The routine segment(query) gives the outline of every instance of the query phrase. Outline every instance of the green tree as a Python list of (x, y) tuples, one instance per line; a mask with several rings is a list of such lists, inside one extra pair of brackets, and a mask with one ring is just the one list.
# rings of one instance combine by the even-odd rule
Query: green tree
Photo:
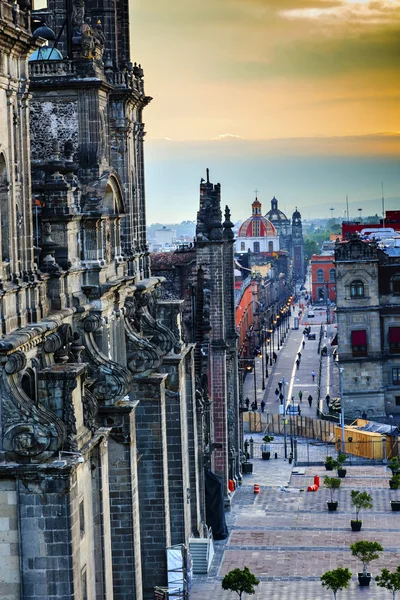
[(244, 593), (253, 594), (255, 593), (254, 586), (257, 586), (260, 582), (250, 570), (246, 566), (242, 569), (236, 568), (227, 573), (222, 580), (222, 588), (225, 590), (229, 590), (237, 593), (241, 600)]
[(375, 541), (360, 540), (350, 545), (350, 549), (353, 556), (357, 557), (363, 564), (363, 576), (367, 576), (368, 568), (371, 561), (379, 558), (378, 552), (382, 552), (383, 548), (381, 544)]
[(325, 573), (321, 577), (322, 586), (325, 587), (333, 592), (334, 598), (336, 600), (338, 591), (343, 589), (347, 589), (352, 576), (351, 571), (347, 568), (340, 567), (336, 569)]
[(372, 509), (372, 497), (367, 492), (363, 492), (352, 490), (351, 493), (351, 497), (352, 503), (355, 508), (356, 516), (356, 521), (359, 521), (359, 514), (362, 509)]
[(392, 592), (392, 596), (393, 600), (396, 600), (396, 592), (400, 590), (400, 566), (398, 566), (394, 572), (390, 572), (389, 570), (385, 568), (381, 570), (381, 575), (375, 577), (375, 580), (378, 586), (385, 588)]

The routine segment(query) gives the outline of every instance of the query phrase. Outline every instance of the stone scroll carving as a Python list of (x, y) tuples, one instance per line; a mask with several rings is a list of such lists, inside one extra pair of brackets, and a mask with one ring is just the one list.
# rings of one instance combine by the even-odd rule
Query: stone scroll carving
[(158, 291), (156, 289), (153, 293), (147, 292), (136, 292), (135, 297), (137, 305), (137, 316), (139, 321), (142, 334), (150, 339), (152, 344), (158, 347), (163, 355), (167, 354), (179, 344), (173, 332), (159, 322), (156, 318), (156, 306)]
[(90, 390), (98, 402), (103, 405), (111, 406), (115, 404), (126, 396), (130, 388), (131, 376), (129, 371), (110, 359), (102, 353), (96, 342), (94, 335), (103, 325), (101, 317), (96, 313), (90, 313), (83, 321), (83, 325), (85, 344), (85, 358), (89, 365), (89, 374), (90, 378), (94, 378), (94, 383), (90, 386)]
[(143, 373), (149, 370), (156, 368), (161, 364), (162, 356), (161, 350), (140, 334), (136, 327), (140, 327), (140, 322), (136, 317), (136, 304), (134, 298), (128, 298), (125, 303), (125, 330), (127, 346), (128, 366), (132, 373)]
[(18, 351), (8, 357), (7, 361), (0, 369), (0, 385), (3, 420), (3, 449), (6, 453), (7, 459), (19, 463), (42, 463), (48, 459), (64, 445), (67, 437), (67, 431), (65, 425), (53, 412), (41, 407), (36, 406), (32, 400), (27, 396), (21, 387), (19, 373), (26, 365), (26, 357), (22, 352)]

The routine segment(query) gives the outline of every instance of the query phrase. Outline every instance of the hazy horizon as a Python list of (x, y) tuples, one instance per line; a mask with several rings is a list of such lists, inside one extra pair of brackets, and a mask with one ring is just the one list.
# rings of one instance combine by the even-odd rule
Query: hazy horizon
[(133, 59), (144, 66), (146, 93), (154, 98), (143, 114), (147, 133), (145, 145), (148, 223), (169, 218), (175, 220), (194, 219), (198, 208), (198, 185), (206, 167), (210, 168), (212, 181), (222, 183), (223, 204), (229, 204), (235, 220), (247, 217), (256, 187), (266, 213), (273, 195), (279, 199), (281, 208), (289, 213), (297, 206), (301, 212), (315, 212), (321, 216), (333, 205), (338, 212), (344, 210), (346, 193), (355, 210), (371, 203), (371, 211), (380, 213), (381, 182), (383, 181), (387, 210), (400, 204), (400, 178), (398, 166), (400, 155), (400, 0), (212, 0), (174, 0), (171, 4), (161, 0), (132, 0)]

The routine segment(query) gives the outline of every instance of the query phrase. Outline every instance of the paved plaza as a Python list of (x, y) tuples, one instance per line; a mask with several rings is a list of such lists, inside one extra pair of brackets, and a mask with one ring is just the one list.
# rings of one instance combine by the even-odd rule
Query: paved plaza
[[(191, 596), (191, 600), (233, 600), (238, 595), (221, 589), (223, 575), (233, 568), (248, 566), (261, 581), (254, 596), (245, 596), (257, 600), (317, 600), (333, 599), (333, 593), (322, 588), (319, 578), (325, 571), (342, 566), (350, 567), (353, 576), (349, 589), (338, 593), (338, 600), (361, 598), (372, 600), (390, 599), (392, 595), (372, 581), (369, 588), (360, 588), (356, 579), (362, 564), (351, 556), (349, 547), (352, 542), (363, 539), (379, 541), (385, 549), (383, 555), (370, 566), (374, 576), (384, 567), (394, 569), (400, 562), (400, 513), (391, 512), (390, 500), (400, 493), (391, 491), (388, 484), (390, 473), (385, 466), (347, 466), (347, 475), (336, 495), (339, 505), (337, 513), (328, 513), (326, 505), (330, 493), (321, 487), (317, 492), (307, 492), (307, 486), (313, 483), (315, 474), (322, 479), (327, 473), (322, 465), (297, 469), (281, 459), (264, 461), (260, 458), (253, 458), (253, 474), (243, 476), (243, 483), (233, 495), (231, 512), (226, 513), (229, 535), (227, 540), (215, 542), (216, 554), (209, 574), (194, 576)], [(363, 525), (360, 533), (351, 532), (350, 519), (354, 518), (350, 495), (352, 488), (369, 491), (373, 500), (373, 508), (362, 513)], [(261, 490), (259, 496), (253, 493), (254, 483), (259, 483)]]

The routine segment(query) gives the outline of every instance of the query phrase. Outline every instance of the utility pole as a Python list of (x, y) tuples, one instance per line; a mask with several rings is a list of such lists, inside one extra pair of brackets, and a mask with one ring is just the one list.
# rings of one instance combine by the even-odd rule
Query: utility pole
[(283, 396), (284, 396), (283, 403), (283, 407), (284, 427), (284, 449), (285, 459), (287, 459), (287, 438), (286, 417), (286, 386), (285, 379), (283, 376), (282, 380)]
[(343, 368), (339, 367), (339, 383), (340, 389), (341, 411), (341, 449), (342, 453), (345, 453), (345, 436), (344, 413), (343, 390)]

